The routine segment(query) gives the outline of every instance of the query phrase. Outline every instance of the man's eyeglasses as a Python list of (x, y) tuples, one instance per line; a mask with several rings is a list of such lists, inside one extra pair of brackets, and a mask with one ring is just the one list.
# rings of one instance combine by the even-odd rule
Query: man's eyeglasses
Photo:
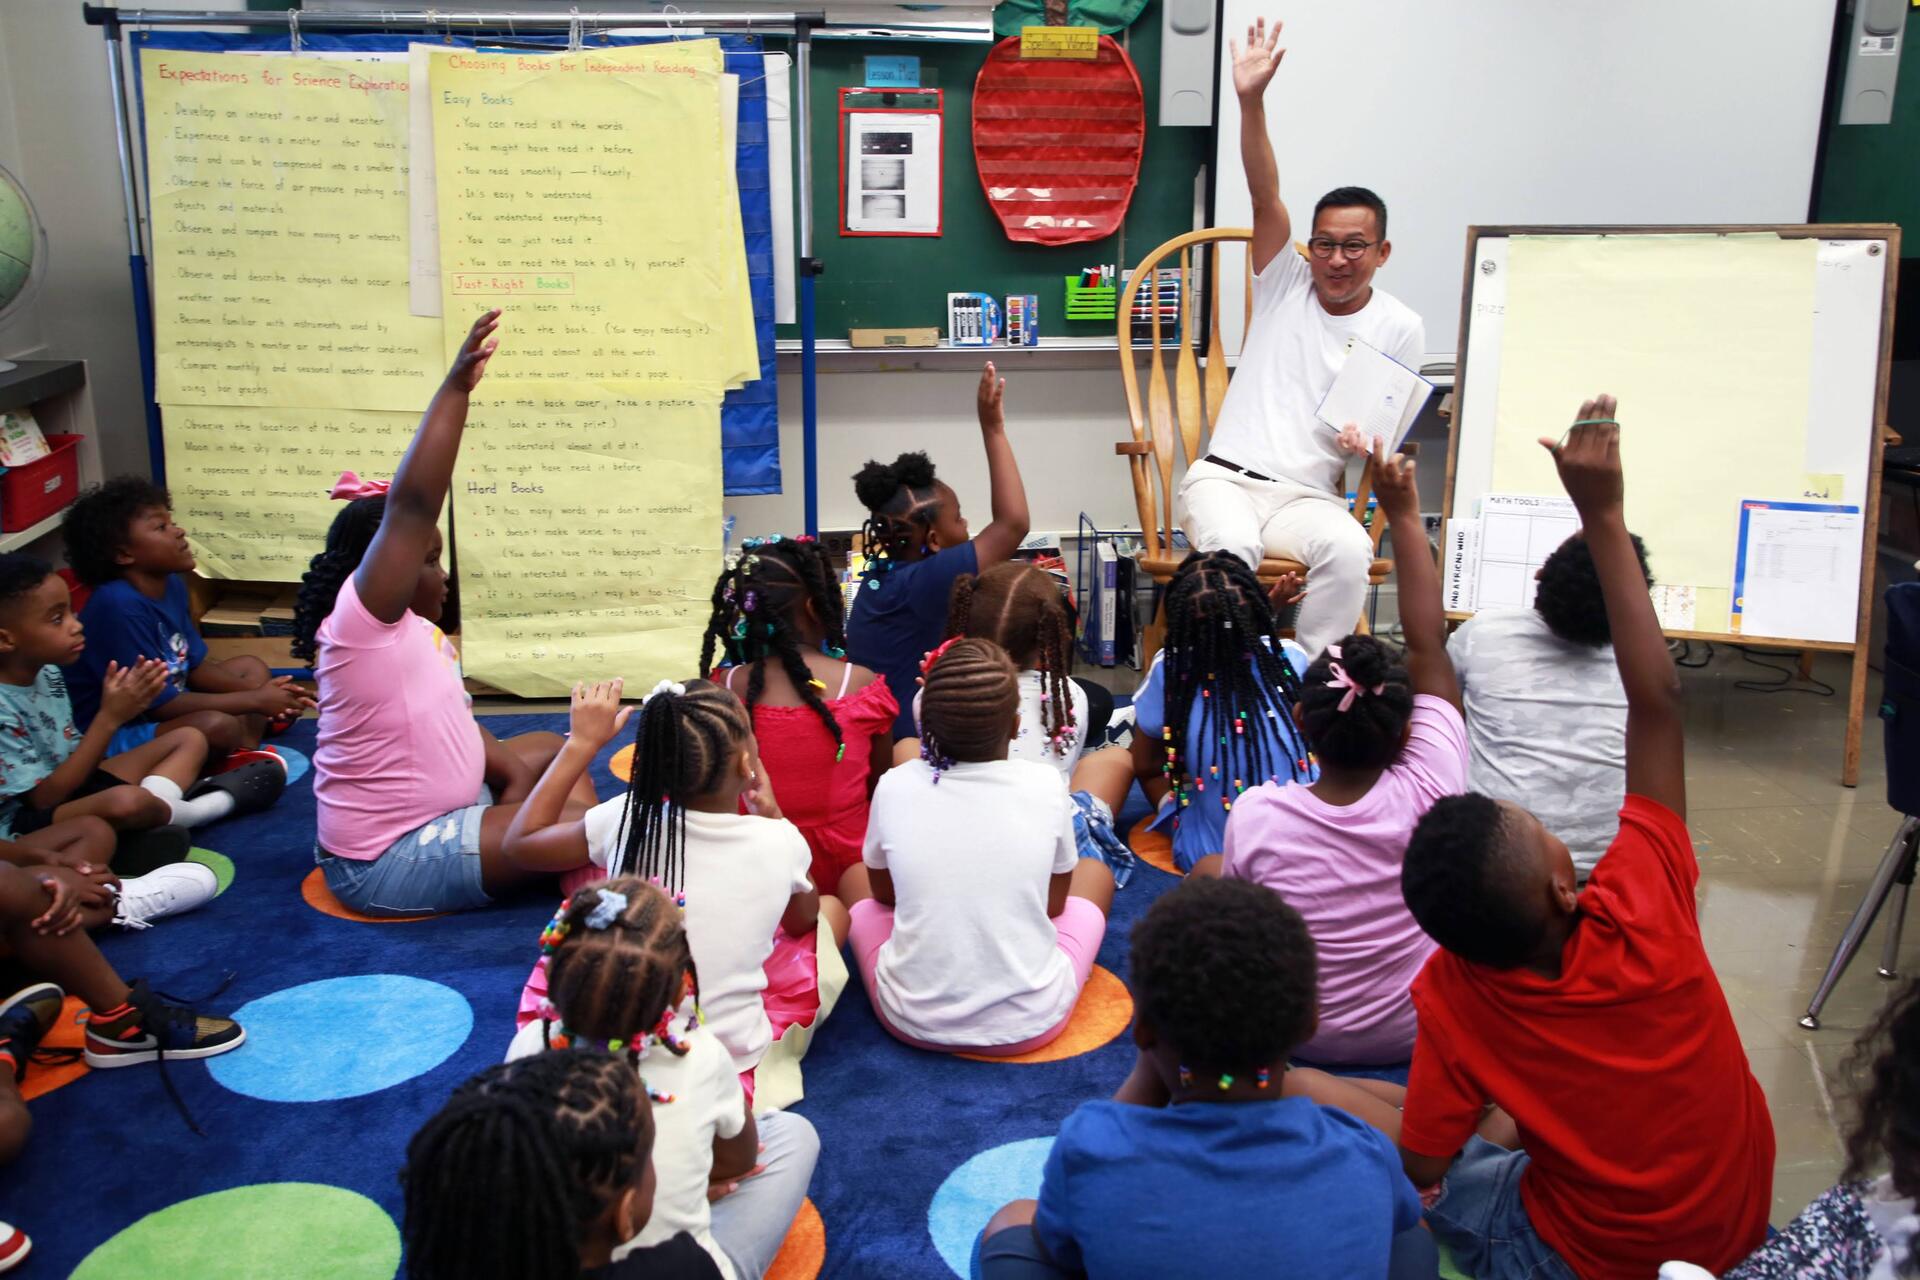
[(1337, 248), (1346, 260), (1358, 260), (1368, 249), (1380, 242), (1352, 239), (1337, 243), (1329, 238), (1313, 238), (1308, 243), (1308, 249), (1314, 258), (1322, 260), (1330, 259)]

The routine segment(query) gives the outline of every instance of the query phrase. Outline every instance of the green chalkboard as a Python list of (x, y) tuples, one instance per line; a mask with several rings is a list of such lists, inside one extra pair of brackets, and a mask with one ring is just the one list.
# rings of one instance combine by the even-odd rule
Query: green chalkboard
[[(1129, 266), (1163, 241), (1192, 228), (1195, 175), (1211, 151), (1210, 129), (1157, 126), (1161, 0), (1153, 0), (1122, 38), (1142, 78), (1148, 125), (1142, 168), (1122, 236), (1058, 248), (1009, 242), (988, 206), (974, 165), (971, 137), (972, 89), (990, 44), (878, 44), (864, 41), (814, 40), (812, 62), (814, 250), (826, 269), (816, 285), (817, 336), (844, 339), (850, 327), (945, 327), (945, 295), (951, 291), (1037, 295), (1042, 336), (1112, 336), (1113, 321), (1064, 322), (1064, 277), (1083, 266), (1111, 263)], [(910, 52), (921, 57), (923, 86), (945, 91), (943, 234), (937, 238), (841, 237), (838, 218), (839, 88), (862, 85), (865, 55), (878, 52)], [(797, 326), (780, 326), (779, 337), (798, 336)]]

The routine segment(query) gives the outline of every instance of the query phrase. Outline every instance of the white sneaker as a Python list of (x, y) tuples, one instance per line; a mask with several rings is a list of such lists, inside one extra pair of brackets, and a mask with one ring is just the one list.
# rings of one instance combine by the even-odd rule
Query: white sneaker
[(213, 870), (199, 863), (185, 861), (163, 866), (143, 876), (122, 880), (118, 907), (113, 923), (130, 929), (146, 929), (156, 920), (198, 908), (216, 896), (219, 884)]

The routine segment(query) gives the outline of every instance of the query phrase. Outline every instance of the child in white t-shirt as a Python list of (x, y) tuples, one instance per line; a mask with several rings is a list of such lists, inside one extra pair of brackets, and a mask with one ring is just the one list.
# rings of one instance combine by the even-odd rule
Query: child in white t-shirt
[(1008, 758), (1049, 764), (1068, 780), (1083, 751), (1089, 728), (1088, 695), (1071, 676), (1073, 630), (1061, 592), (1052, 577), (1028, 563), (1015, 560), (957, 579), (952, 590), (947, 635), (992, 640), (1019, 668), (1020, 723), (1009, 749)]
[(1018, 671), (1003, 649), (988, 640), (951, 640), (928, 658), (920, 714), (920, 758), (898, 766), (881, 780), (873, 799), (862, 864), (844, 874), (839, 894), (850, 910), (854, 955), (881, 1023), (896, 1037), (919, 1048), (1011, 1055), (1041, 1047), (1062, 1032), (1104, 936), (1114, 877), (1102, 860), (1078, 857), (1071, 800), (1058, 772), (1046, 765), (1007, 758), (1018, 715)]
[[(697, 680), (681, 684), (663, 682), (640, 706), (631, 790), (597, 806), (579, 820), (563, 821), (559, 806), (595, 755), (624, 725), (631, 711), (620, 709), (620, 681), (575, 688), (569, 740), (523, 805), (506, 837), (507, 847), (538, 857), (559, 853), (588, 860), (604, 873), (642, 876), (684, 897), (687, 930), (700, 974), (706, 1023), (734, 1060), (751, 1097), (755, 1071), (772, 1043), (793, 1025), (814, 1026), (830, 1009), (839, 987), (822, 992), (815, 933), (821, 902), (808, 876), (812, 853), (798, 829), (781, 816), (759, 770), (758, 753), (745, 708), (733, 694), (712, 682)], [(537, 966), (522, 998), (521, 1021), (530, 1019), (542, 993), (542, 972)], [(824, 912), (835, 950), (845, 935), (845, 915), (836, 901)]]
[(623, 876), (571, 894), (542, 935), (542, 960), (549, 965), (550, 998), (514, 1038), (506, 1056), (509, 1062), (551, 1048), (594, 1047), (630, 1058), (656, 1104), (653, 1160), (657, 1181), (652, 1213), (638, 1235), (614, 1251), (614, 1260), (686, 1232), (707, 1250), (726, 1279), (761, 1276), (777, 1254), (804, 1196), (819, 1152), (818, 1137), (805, 1117), (785, 1112), (753, 1118), (725, 1047), (696, 1014), (703, 999), (681, 913), (660, 890), (633, 876)]

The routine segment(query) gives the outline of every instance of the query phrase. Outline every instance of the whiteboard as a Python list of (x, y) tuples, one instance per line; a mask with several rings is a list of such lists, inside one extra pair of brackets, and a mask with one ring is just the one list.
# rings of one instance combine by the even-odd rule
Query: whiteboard
[[(1890, 253), (1887, 241), (1868, 237), (1812, 240), (1750, 235), (1700, 235), (1677, 229), (1671, 234), (1514, 236), (1483, 231), (1475, 248), (1467, 353), (1457, 391), (1457, 429), (1447, 510), (1450, 518), (1472, 518), (1483, 498), (1497, 491), (1559, 495), (1559, 486), (1537, 437), (1558, 435), (1584, 398), (1618, 392), (1629, 526), (1646, 540), (1656, 582), (1687, 589), (1698, 601), (1698, 622), (1682, 631), (1728, 635), (1743, 503), (1815, 502), (1871, 510), (1878, 385)], [(1750, 253), (1757, 249), (1804, 273), (1796, 307), (1771, 314), (1738, 291), (1757, 276)], [(1844, 618), (1824, 618), (1791, 636), (1745, 628), (1744, 636), (1853, 643), (1856, 617), (1850, 606)], [(1516, 250), (1547, 242), (1574, 268), (1547, 281), (1548, 307), (1541, 307), (1542, 267)], [(1671, 256), (1639, 265), (1628, 252), (1653, 239)], [(1559, 336), (1557, 345), (1528, 340), (1545, 327)]]
[[(1306, 240), (1313, 204), (1326, 190), (1345, 185), (1369, 186), (1387, 201), (1393, 254), (1375, 281), (1424, 317), (1429, 354), (1455, 352), (1467, 226), (1473, 225), (1774, 224), (1806, 221), (1835, 11), (1828, 0), (1224, 0), (1213, 225), (1249, 226), (1252, 218), (1239, 152), (1240, 115), (1224, 36), (1241, 38), (1256, 15), (1283, 19), (1286, 56), (1265, 98), (1283, 189), (1299, 240)], [(1221, 310), (1227, 351), (1238, 352), (1242, 335), (1244, 250), (1223, 249)]]

